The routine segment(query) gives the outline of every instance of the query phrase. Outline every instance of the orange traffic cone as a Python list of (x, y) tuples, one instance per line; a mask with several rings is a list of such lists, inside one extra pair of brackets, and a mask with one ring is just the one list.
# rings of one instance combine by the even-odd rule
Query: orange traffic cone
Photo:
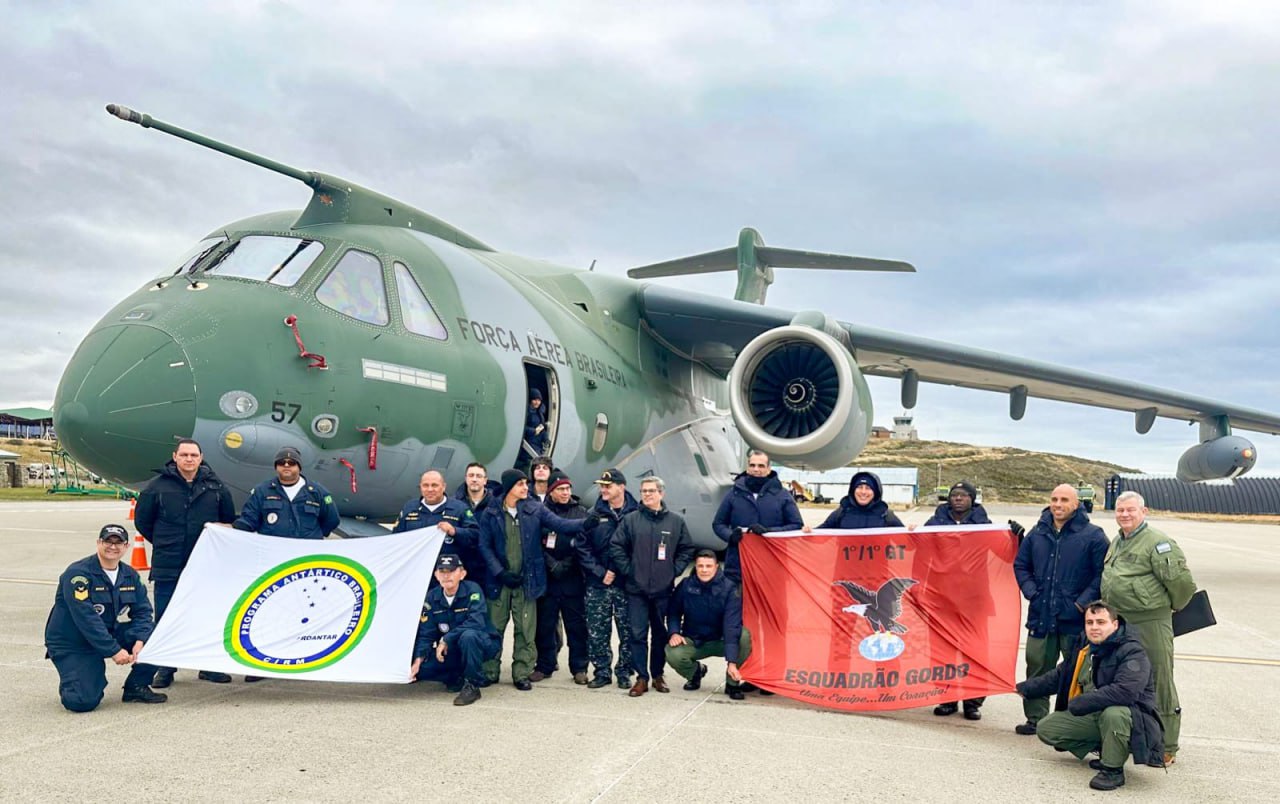
[(134, 521), (135, 517), (136, 503), (137, 502), (136, 498), (130, 498), (130, 505), (127, 518), (130, 521)]
[(135, 534), (133, 546), (130, 561), (130, 566), (137, 571), (146, 571), (151, 569), (149, 565), (144, 540), (142, 534)]

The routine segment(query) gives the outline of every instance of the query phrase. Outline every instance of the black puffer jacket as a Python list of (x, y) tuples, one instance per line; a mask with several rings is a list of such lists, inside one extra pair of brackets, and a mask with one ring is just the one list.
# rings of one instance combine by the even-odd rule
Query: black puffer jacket
[[(1130, 748), (1135, 763), (1163, 767), (1163, 727), (1155, 707), (1155, 680), (1149, 659), (1136, 635), (1131, 633), (1121, 617), (1119, 628), (1100, 645), (1090, 645), (1083, 634), (1079, 637), (1076, 646), (1063, 662), (1051, 671), (1016, 685), (1018, 692), (1027, 698), (1041, 698), (1056, 692), (1055, 710), (1082, 716), (1101, 711), (1111, 706), (1129, 706), (1132, 717)], [(1093, 650), (1093, 689), (1071, 697), (1070, 693), (1081, 649), (1087, 645)]]
[(179, 472), (175, 462), (171, 459), (141, 493), (135, 511), (135, 527), (153, 546), (151, 580), (169, 581), (178, 579), (189, 558), (206, 523), (232, 523), (235, 519), (234, 505), (230, 492), (208, 465), (201, 464), (192, 483), (188, 484)]

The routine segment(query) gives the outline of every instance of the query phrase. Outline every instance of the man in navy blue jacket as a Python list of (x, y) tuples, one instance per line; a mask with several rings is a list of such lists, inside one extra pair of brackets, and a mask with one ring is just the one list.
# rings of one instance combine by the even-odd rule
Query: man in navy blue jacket
[(615, 622), (619, 639), (616, 672), (618, 688), (630, 689), (632, 668), (629, 638), (630, 633), (629, 606), (620, 569), (611, 558), (611, 540), (623, 517), (637, 509), (637, 502), (626, 488), (626, 478), (620, 470), (611, 468), (604, 471), (596, 483), (599, 487), (599, 497), (591, 512), (599, 518), (599, 525), (584, 533), (584, 537), (577, 542), (578, 557), (586, 580), (585, 606), (588, 629), (588, 656), (594, 668), (594, 676), (587, 685), (591, 690), (607, 686), (611, 683), (610, 667), (612, 660), (611, 637)]
[[(1072, 652), (1077, 636), (1084, 630), (1084, 608), (1099, 598), (1102, 569), (1109, 542), (1103, 531), (1091, 522), (1080, 505), (1075, 487), (1063, 483), (1052, 491), (1049, 505), (1020, 545), (1014, 564), (1015, 576), (1024, 597), (1030, 601), (1027, 624), (1028, 634), (1025, 653), (1027, 678), (1035, 678), (1053, 669), (1059, 660)], [(1023, 705), (1026, 722), (1014, 728), (1021, 735), (1036, 735), (1038, 721), (1049, 713), (1048, 697), (1024, 698)]]
[(727, 543), (723, 572), (728, 579), (741, 587), (742, 577), (739, 547), (744, 531), (761, 534), (773, 531), (800, 530), (804, 524), (792, 494), (783, 488), (776, 472), (771, 469), (769, 456), (762, 451), (753, 450), (748, 453), (746, 471), (738, 476), (723, 500), (713, 520), (713, 532)]
[[(529, 678), (536, 658), (536, 599), (546, 592), (547, 580), (542, 538), (543, 529), (553, 530), (562, 535), (579, 534), (599, 522), (593, 515), (583, 519), (566, 519), (555, 515), (539, 502), (529, 499), (528, 477), (520, 470), (510, 469), (501, 474), (501, 501), (488, 505), (478, 519), (481, 532), (481, 551), (488, 570), (486, 594), (492, 621), (499, 633), (504, 633), (509, 619), (513, 624), (512, 680), (517, 690), (528, 691), (533, 687)], [(485, 675), (489, 684), (497, 680), (500, 668), (500, 655), (485, 663)]]
[(255, 532), (264, 535), (309, 539), (324, 539), (340, 524), (340, 514), (331, 494), (321, 484), (308, 481), (301, 474), (301, 455), (296, 447), (284, 447), (276, 453), (274, 465), (277, 476), (260, 484), (253, 489), (240, 515), (233, 524), (236, 529)]
[(449, 690), (458, 693), (453, 703), (459, 706), (470, 705), (481, 698), (479, 687), (483, 685), (483, 662), (498, 655), (501, 649), (501, 637), (490, 621), (485, 598), (479, 585), (466, 579), (465, 565), (456, 554), (443, 553), (438, 558), (434, 575), (436, 583), (426, 596), (414, 649), (411, 679), (443, 681)]
[(740, 589), (722, 573), (714, 552), (704, 548), (696, 553), (694, 565), (694, 575), (685, 579), (676, 587), (667, 612), (668, 643), (665, 652), (666, 662), (679, 674), (687, 680), (683, 688), (689, 691), (698, 689), (709, 668), (698, 660), (712, 656), (724, 656), (727, 663), (726, 692), (733, 701), (744, 699), (739, 667), (750, 655), (751, 645), (749, 632), (742, 626), (742, 599)]
[(429, 470), (420, 477), (421, 497), (407, 502), (400, 513), (392, 532), (397, 533), (435, 526), (444, 534), (444, 542), (439, 553), (459, 556), (466, 567), (476, 567), (477, 573), (469, 576), (473, 582), (484, 585), (483, 563), (479, 547), (479, 527), (471, 509), (465, 502), (445, 497), (446, 486), (443, 476), (439, 471)]
[(71, 564), (60, 576), (55, 592), (55, 601), (45, 628), (46, 657), (52, 660), (59, 675), (59, 695), (64, 708), (74, 712), (89, 712), (100, 704), (107, 684), (103, 659), (107, 659), (118, 665), (133, 665), (124, 685), (123, 702), (164, 703), (168, 696), (153, 692), (148, 686), (156, 670), (154, 666), (136, 662), (138, 655), (155, 627), (145, 585), (136, 571), (122, 560), (129, 539), (127, 531), (120, 525), (106, 525), (99, 532), (96, 553)]

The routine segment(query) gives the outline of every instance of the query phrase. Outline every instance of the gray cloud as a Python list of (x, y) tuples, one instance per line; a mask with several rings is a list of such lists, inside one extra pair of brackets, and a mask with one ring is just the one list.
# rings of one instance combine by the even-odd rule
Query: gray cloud
[[(1280, 398), (1277, 359), (1267, 345), (1275, 326), (1278, 191), (1271, 167), (1280, 137), (1280, 11), (1164, 4), (898, 6), (815, 3), (770, 7), (656, 4), (623, 8), (591, 3), (338, 5), (321, 13), (304, 4), (239, 0), (203, 17), (145, 3), (10, 5), (0, 40), (0, 182), (0, 273), (8, 293), (9, 370), (0, 377), (0, 404), (46, 404), (74, 347), (99, 316), (209, 230), (258, 211), (301, 207), (308, 194), (294, 182), (108, 118), (101, 106), (116, 101), (299, 167), (333, 173), (418, 205), (504, 250), (619, 274), (628, 266), (730, 245), (741, 225), (757, 226), (771, 244), (912, 260), (918, 276), (844, 276), (782, 272), (770, 300), (783, 307), (821, 308), (844, 319), (1095, 370), (1267, 409)], [(1191, 440), (1176, 422), (1137, 439), (1127, 415), (1032, 402), (1027, 421), (1010, 426), (998, 396), (938, 388), (921, 393), (920, 428), (931, 437), (1029, 445), (1166, 469)], [(724, 296), (733, 288), (727, 276), (681, 283)], [(896, 411), (893, 384), (876, 382), (881, 419)], [(1258, 439), (1266, 462), (1273, 440)]]

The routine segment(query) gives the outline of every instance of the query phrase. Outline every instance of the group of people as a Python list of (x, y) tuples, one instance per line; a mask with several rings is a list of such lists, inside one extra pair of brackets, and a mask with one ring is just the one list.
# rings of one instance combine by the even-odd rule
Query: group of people
[[(742, 565), (738, 549), (745, 535), (809, 529), (764, 452), (752, 451), (713, 519), (714, 533), (726, 542), (723, 566), (712, 550), (696, 550), (683, 517), (665, 506), (665, 482), (655, 475), (642, 478), (636, 500), (619, 468), (607, 469), (595, 482), (599, 498), (589, 510), (574, 493), (572, 480), (542, 456), (491, 481), (483, 464), (472, 463), (451, 497), (438, 470), (421, 475), (418, 498), (405, 503), (393, 532), (436, 526), (445, 537), (422, 612), (410, 672), (413, 679), (443, 681), (465, 706), (499, 679), (503, 635), (510, 620), (514, 636), (509, 678), (523, 692), (557, 672), (562, 644), (574, 682), (594, 690), (615, 683), (632, 697), (669, 690), (664, 671), (670, 665), (690, 691), (700, 688), (710, 655), (726, 658), (726, 694), (738, 701), (752, 688), (738, 670), (751, 652), (751, 638), (742, 621)], [(1147, 509), (1140, 495), (1128, 491), (1116, 500), (1117, 537), (1110, 540), (1081, 507), (1074, 486), (1055, 487), (1039, 520), (1028, 532), (1011, 519), (1009, 526), (1020, 542), (1013, 570), (1028, 607), (1025, 681), (1018, 685), (1026, 718), (1014, 730), (1080, 756), (1100, 750), (1092, 787), (1109, 790), (1124, 783), (1124, 758), (1147, 764), (1171, 764), (1177, 755), (1181, 710), (1173, 677), (1172, 613), (1186, 605), (1196, 589), (1180, 547), (1146, 522)], [(302, 476), (299, 450), (285, 446), (275, 457), (275, 476), (254, 488), (238, 517), (227, 489), (203, 460), (199, 443), (183, 438), (168, 463), (138, 498), (135, 526), (153, 546), (154, 621), (161, 619), (203, 527), (213, 521), (268, 535), (317, 539), (326, 537), (340, 522), (331, 493)], [(125, 682), (123, 701), (162, 703), (175, 670), (136, 662), (154, 624), (142, 579), (122, 558), (129, 533), (117, 524), (99, 532), (97, 554), (75, 562), (62, 574), (46, 630), (46, 647), (59, 673), (61, 702), (72, 711), (90, 711), (101, 701), (106, 684), (103, 657), (132, 668)], [(848, 529), (903, 527), (884, 501), (876, 474), (858, 471), (844, 497), (819, 528)], [(971, 483), (957, 482), (926, 525), (990, 524)], [(981, 719), (982, 698), (939, 703), (933, 714)], [(225, 673), (199, 671), (200, 680), (230, 683)], [(1056, 712), (1049, 713), (1049, 694), (1056, 692)]]

